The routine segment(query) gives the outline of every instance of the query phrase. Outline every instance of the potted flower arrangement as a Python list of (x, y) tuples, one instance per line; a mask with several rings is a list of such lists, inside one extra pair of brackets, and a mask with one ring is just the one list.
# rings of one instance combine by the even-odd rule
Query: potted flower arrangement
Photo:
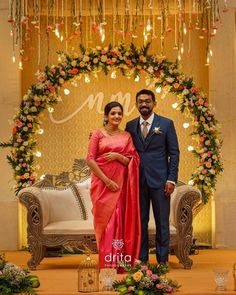
[(134, 267), (128, 265), (124, 265), (125, 270), (128, 271), (128, 275), (121, 280), (113, 282), (113, 288), (118, 291), (120, 295), (130, 294), (145, 295), (159, 295), (170, 294), (180, 288), (180, 286), (177, 282), (167, 278), (165, 276), (168, 271), (168, 266), (160, 264), (154, 266), (137, 261)]
[(10, 263), (5, 260), (5, 256), (4, 254), (0, 254), (0, 294), (2, 295), (20, 293), (29, 294), (33, 295), (37, 294), (34, 289), (34, 288), (38, 288), (40, 285), (38, 277), (34, 275), (29, 275), (29, 271), (21, 268), (18, 266), (12, 263)]

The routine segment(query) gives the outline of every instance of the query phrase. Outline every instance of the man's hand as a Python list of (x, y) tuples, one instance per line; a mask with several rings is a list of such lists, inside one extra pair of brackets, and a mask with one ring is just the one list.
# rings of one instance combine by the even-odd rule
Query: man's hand
[(165, 195), (168, 197), (172, 194), (175, 188), (175, 185), (174, 184), (170, 182), (166, 182), (165, 187)]

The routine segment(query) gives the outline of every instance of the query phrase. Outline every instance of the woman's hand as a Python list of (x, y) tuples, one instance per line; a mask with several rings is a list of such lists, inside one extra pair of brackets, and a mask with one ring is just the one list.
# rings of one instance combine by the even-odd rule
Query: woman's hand
[(104, 159), (107, 161), (111, 161), (118, 160), (118, 159), (120, 155), (119, 153), (113, 152), (109, 152), (104, 154)]
[(109, 180), (106, 184), (106, 185), (109, 189), (110, 190), (114, 192), (118, 190), (119, 188), (118, 184), (112, 180), (110, 178)]

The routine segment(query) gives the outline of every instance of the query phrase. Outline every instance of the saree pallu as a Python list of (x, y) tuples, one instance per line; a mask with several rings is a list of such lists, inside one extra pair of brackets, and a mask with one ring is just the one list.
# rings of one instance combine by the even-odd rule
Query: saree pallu
[[(135, 259), (139, 259), (141, 233), (140, 220), (139, 195), (139, 157), (133, 145), (130, 135), (125, 131), (113, 136), (107, 136), (100, 130), (96, 130), (91, 137), (88, 151), (87, 160), (94, 159), (106, 176), (117, 183), (119, 187), (118, 191), (114, 192), (110, 191), (102, 180), (92, 173), (91, 196), (93, 207), (92, 211), (94, 218), (94, 227), (99, 254), (99, 268), (110, 267), (119, 268), (120, 263), (124, 262), (133, 266)], [(131, 159), (127, 167), (117, 160), (111, 161), (104, 160), (104, 154), (110, 152), (117, 152)]]

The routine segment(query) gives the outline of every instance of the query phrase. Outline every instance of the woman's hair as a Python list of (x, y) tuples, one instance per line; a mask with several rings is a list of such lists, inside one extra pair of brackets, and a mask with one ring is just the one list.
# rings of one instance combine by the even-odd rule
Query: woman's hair
[[(112, 102), (107, 103), (104, 109), (104, 116), (108, 116), (112, 108), (117, 107), (119, 107), (121, 110), (123, 116), (123, 107), (119, 102), (115, 101), (110, 101)], [(106, 119), (104, 117), (104, 122), (103, 124), (104, 126), (108, 123)]]
[(143, 94), (145, 94), (151, 96), (153, 102), (155, 102), (155, 94), (150, 90), (147, 89), (143, 89), (136, 94), (136, 103), (138, 101), (138, 97)]

